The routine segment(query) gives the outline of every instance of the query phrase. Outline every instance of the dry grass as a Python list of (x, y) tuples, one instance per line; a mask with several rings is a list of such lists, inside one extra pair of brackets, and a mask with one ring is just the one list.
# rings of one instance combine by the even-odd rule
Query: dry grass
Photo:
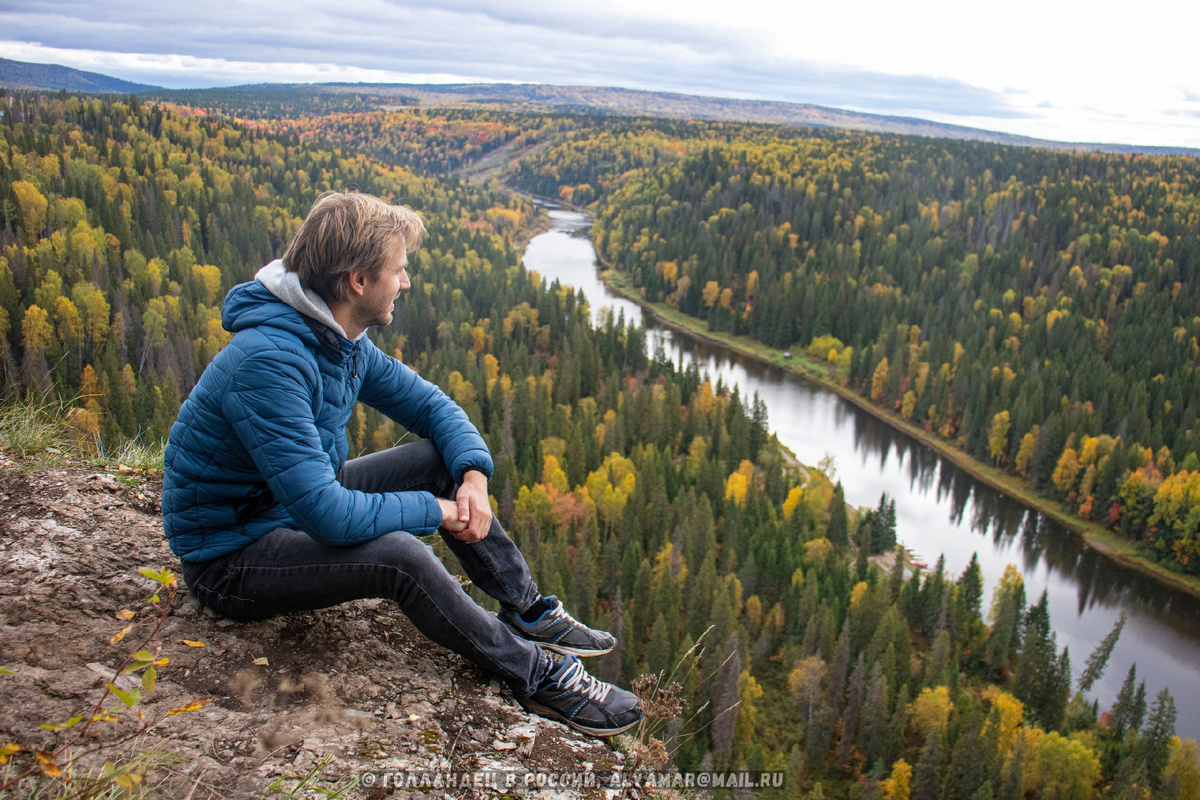
[(48, 397), (27, 397), (0, 407), (0, 453), (7, 455), (0, 462), (11, 460), (22, 470), (51, 468), (60, 465), (67, 457), (83, 459), (104, 467), (116, 467), (122, 464), (139, 471), (163, 468), (166, 441), (138, 436), (114, 448), (106, 448), (103, 442), (80, 444), (70, 424), (72, 401)]

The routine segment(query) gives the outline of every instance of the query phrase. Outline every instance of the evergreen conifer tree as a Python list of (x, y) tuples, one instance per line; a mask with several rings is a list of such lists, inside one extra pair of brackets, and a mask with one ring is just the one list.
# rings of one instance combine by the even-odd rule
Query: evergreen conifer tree
[(1141, 732), (1141, 737), (1132, 756), (1144, 765), (1151, 788), (1158, 789), (1161, 785), (1164, 771), (1170, 758), (1172, 743), (1175, 736), (1175, 727), (1177, 714), (1174, 700), (1168, 689), (1164, 688), (1157, 694), (1145, 725)]
[(830, 517), (827, 527), (826, 538), (838, 548), (845, 548), (849, 543), (849, 523), (845, 504), (844, 491), (840, 481), (835, 485), (833, 497), (830, 503)]

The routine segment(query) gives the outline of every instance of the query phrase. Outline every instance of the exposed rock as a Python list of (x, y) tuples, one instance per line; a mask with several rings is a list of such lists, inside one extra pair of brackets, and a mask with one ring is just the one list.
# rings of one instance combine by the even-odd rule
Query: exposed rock
[[(152, 725), (137, 742), (138, 748), (166, 756), (144, 778), (149, 796), (246, 797), (262, 795), (273, 784), (290, 788), (312, 772), (309, 785), (332, 791), (360, 778), (344, 797), (381, 798), (392, 793), (361, 778), (402, 770), (495, 770), (519, 775), (583, 771), (587, 762), (604, 778), (624, 760), (609, 744), (524, 712), (498, 682), (457, 656), (425, 640), (390, 601), (371, 600), (250, 623), (218, 618), (180, 589), (150, 652), (170, 661), (157, 667), (157, 684), (138, 705)], [(0, 739), (52, 751), (72, 738), (74, 731), (54, 732), (38, 727), (91, 712), (127, 657), (142, 646), (154, 625), (146, 602), (156, 584), (137, 573), (138, 567), (180, 569), (165, 542), (158, 503), (162, 480), (127, 469), (115, 475), (81, 467), (21, 474), (11, 467), (0, 473), (5, 534), (0, 549), (0, 664), (14, 673), (1, 678), (6, 699), (0, 714)], [(138, 732), (135, 714), (123, 711), (118, 722), (92, 723), (103, 742)], [(83, 772), (133, 755), (132, 740), (76, 765)], [(600, 789), (565, 791), (533, 786), (524, 796), (601, 797)], [(141, 686), (140, 671), (114, 680), (124, 692)], [(166, 712), (198, 698), (206, 702), (200, 709), (171, 715)], [(454, 796), (497, 796), (492, 790), (455, 790)], [(17, 771), (31, 766), (27, 751), (12, 758)], [(109, 641), (129, 624), (135, 626), (118, 641)], [(104, 708), (123, 705), (109, 694)]]

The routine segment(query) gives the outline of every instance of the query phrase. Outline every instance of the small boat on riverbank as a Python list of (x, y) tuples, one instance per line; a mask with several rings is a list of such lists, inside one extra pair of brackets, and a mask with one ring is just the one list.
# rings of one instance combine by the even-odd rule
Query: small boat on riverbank
[(909, 566), (915, 569), (925, 569), (928, 565), (927, 561), (921, 556), (911, 549), (901, 544), (900, 547), (903, 553), (905, 563)]

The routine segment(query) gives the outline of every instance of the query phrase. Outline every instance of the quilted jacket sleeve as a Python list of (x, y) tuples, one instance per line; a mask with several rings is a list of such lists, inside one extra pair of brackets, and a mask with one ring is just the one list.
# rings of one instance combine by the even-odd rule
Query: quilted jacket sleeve
[(222, 402), (224, 413), (273, 493), (299, 527), (321, 543), (338, 546), (361, 543), (398, 529), (419, 535), (435, 531), (442, 521), (441, 507), (430, 492), (366, 493), (347, 489), (338, 482), (313, 418), (311, 399), (318, 386), (318, 377), (312, 365), (299, 354), (274, 349), (269, 355), (251, 355), (240, 364)]
[(367, 366), (359, 396), (360, 400), (388, 416), (419, 436), (432, 439), (456, 482), (460, 482), (463, 474), (469, 470), (478, 470), (491, 479), (494, 469), (493, 460), (485, 442), (464, 411), (434, 384), (422, 378), (413, 370), (380, 350), (365, 337)]

